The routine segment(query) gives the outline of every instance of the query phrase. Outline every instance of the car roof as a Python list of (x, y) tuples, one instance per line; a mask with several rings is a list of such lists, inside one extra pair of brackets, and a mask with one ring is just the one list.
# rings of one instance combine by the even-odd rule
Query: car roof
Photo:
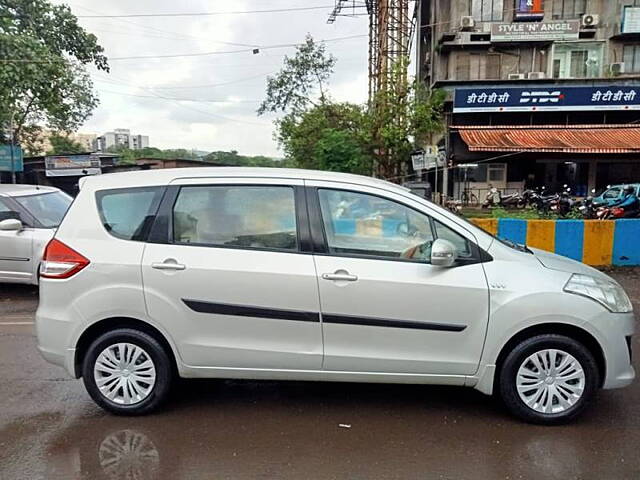
[(38, 194), (56, 192), (60, 190), (54, 187), (33, 185), (15, 184), (0, 184), (0, 196), (8, 196), (12, 197), (17, 196), (25, 196)]
[(103, 189), (166, 185), (173, 181), (182, 179), (215, 178), (267, 178), (330, 181), (382, 188), (406, 192), (410, 190), (387, 181), (359, 175), (333, 172), (297, 169), (245, 167), (198, 167), (194, 168), (159, 169), (153, 170), (114, 173), (82, 178), (80, 184), (81, 188)]

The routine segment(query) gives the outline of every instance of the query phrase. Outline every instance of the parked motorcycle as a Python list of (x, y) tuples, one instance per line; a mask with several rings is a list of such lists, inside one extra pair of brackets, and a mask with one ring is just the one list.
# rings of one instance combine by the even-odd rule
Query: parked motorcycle
[(555, 194), (547, 194), (546, 187), (542, 187), (537, 191), (531, 191), (528, 195), (529, 201), (529, 205), (537, 210), (539, 214), (543, 215), (547, 215), (551, 212), (551, 208), (554, 203), (558, 201), (559, 195)]
[(602, 204), (594, 200), (594, 196), (597, 190), (593, 189), (590, 196), (589, 196), (581, 202), (576, 204), (576, 208), (583, 218), (588, 219), (597, 219), (598, 209), (602, 207)]
[(599, 207), (596, 213), (596, 218), (599, 220), (612, 220), (625, 218), (625, 209), (618, 207)]
[(556, 214), (561, 217), (565, 217), (569, 215), (573, 209), (576, 202), (570, 195), (572, 189), (565, 185), (563, 191), (555, 196), (550, 202), (549, 208), (551, 212)]

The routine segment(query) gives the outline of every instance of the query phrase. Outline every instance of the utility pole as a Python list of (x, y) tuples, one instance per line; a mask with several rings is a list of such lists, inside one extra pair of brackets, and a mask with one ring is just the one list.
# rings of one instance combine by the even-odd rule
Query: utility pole
[(15, 112), (12, 112), (10, 123), (10, 142), (11, 170), (11, 174), (12, 184), (16, 184), (15, 162), (14, 153), (15, 143), (14, 124), (14, 120)]

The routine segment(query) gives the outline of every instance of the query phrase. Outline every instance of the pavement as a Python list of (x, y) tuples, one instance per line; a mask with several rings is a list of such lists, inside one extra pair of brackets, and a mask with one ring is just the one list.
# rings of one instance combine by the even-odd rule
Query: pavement
[[(32, 321), (38, 298), (35, 287), (0, 286), (0, 480), (8, 479), (313, 479), (606, 479), (640, 479), (640, 381), (621, 391), (601, 391), (587, 413), (574, 424), (557, 427), (541, 427), (524, 424), (506, 414), (498, 402), (471, 389), (445, 387), (330, 383), (225, 381), (180, 381), (166, 407), (155, 415), (133, 418), (111, 416), (93, 404), (79, 380), (69, 379), (63, 370), (47, 363), (37, 353)], [(640, 268), (609, 272), (624, 285), (640, 312)], [(634, 339), (635, 351), (640, 352), (639, 336)]]

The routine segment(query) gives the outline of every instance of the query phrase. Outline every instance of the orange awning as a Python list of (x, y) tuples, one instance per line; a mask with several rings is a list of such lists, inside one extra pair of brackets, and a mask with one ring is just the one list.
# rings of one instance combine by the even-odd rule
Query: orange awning
[(572, 126), (460, 126), (451, 128), (458, 131), (471, 151), (520, 152), (596, 153), (608, 153), (612, 154), (640, 152), (640, 125), (577, 125)]

